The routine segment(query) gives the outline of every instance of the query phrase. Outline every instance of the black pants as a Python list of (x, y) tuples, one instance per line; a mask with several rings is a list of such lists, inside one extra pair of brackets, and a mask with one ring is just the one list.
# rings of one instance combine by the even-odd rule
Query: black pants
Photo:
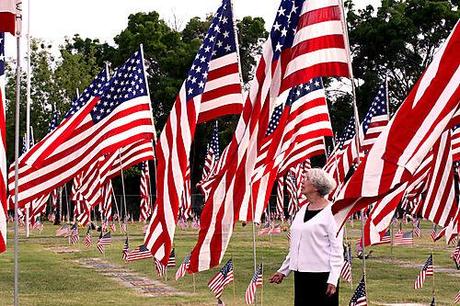
[(338, 285), (337, 288), (337, 292), (331, 297), (326, 296), (327, 284), (327, 280), (329, 276), (329, 272), (321, 272), (317, 273), (309, 272), (300, 272), (294, 271), (295, 292), (295, 296), (294, 305), (297, 306), (338, 306)]

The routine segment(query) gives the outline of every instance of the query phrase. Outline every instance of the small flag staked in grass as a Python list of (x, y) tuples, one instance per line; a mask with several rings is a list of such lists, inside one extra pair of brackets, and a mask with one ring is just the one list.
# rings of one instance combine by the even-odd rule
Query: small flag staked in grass
[(190, 255), (187, 255), (184, 259), (184, 260), (177, 271), (175, 277), (176, 281), (181, 278), (184, 277), (189, 266), (190, 260)]
[(355, 291), (350, 301), (350, 306), (367, 306), (367, 300), (365, 284), (364, 277), (363, 277)]
[(210, 288), (211, 292), (215, 294), (215, 295), (218, 300), (221, 296), (225, 287), (231, 282), (234, 280), (233, 269), (233, 263), (231, 258), (208, 283), (208, 287)]
[(421, 270), (414, 284), (414, 288), (417, 289), (418, 289), (422, 288), (426, 278), (426, 276), (433, 276), (434, 272), (433, 265), (432, 255), (430, 255)]
[(255, 296), (257, 287), (261, 287), (263, 284), (263, 268), (261, 263), (254, 273), (245, 293), (245, 300), (246, 304), (254, 304)]

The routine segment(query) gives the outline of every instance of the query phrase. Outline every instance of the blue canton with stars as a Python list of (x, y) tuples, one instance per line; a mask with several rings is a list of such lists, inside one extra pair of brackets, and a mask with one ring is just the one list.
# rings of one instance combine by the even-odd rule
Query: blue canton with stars
[(363, 124), (363, 128), (364, 134), (366, 134), (373, 117), (376, 116), (387, 115), (388, 113), (387, 109), (386, 94), (386, 90), (384, 85), (381, 85), (378, 92), (373, 101), (369, 110), (364, 119)]
[(100, 100), (91, 112), (92, 119), (96, 123), (107, 117), (117, 107), (123, 103), (139, 97), (148, 95), (142, 53), (139, 49), (121, 66), (116, 71), (110, 80), (104, 86), (100, 96)]
[(212, 150), (216, 160), (219, 160), (220, 158), (220, 152), (219, 137), (218, 132), (219, 132), (218, 128), (218, 124), (216, 120), (216, 123), (213, 129), (211, 137), (210, 147)]
[(366, 292), (364, 278), (363, 278), (359, 284), (350, 302), (350, 305), (354, 305), (359, 302), (364, 300), (366, 297)]
[(351, 140), (355, 135), (355, 120), (353, 116), (352, 116), (347, 125), (344, 132), (343, 133), (338, 139), (338, 144), (340, 149), (343, 149), (343, 147), (346, 142)]
[(49, 124), (49, 128), (48, 132), (50, 132), (54, 130), (58, 126), (59, 118), (59, 113), (58, 111), (54, 111), (53, 114), (53, 116)]
[(68, 118), (77, 112), (85, 105), (89, 102), (90, 98), (101, 94), (103, 87), (107, 81), (108, 74), (106, 70), (107, 69), (103, 69), (95, 78), (92, 82), (82, 93), (78, 98), (73, 101), (70, 108), (66, 114), (65, 114), (64, 118)]
[(279, 124), (279, 121), (282, 114), (285, 106), (292, 106), (292, 104), (299, 100), (303, 97), (315, 91), (323, 88), (321, 78), (315, 78), (310, 81), (304, 84), (302, 84), (292, 88), (289, 93), (288, 97), (285, 104), (278, 105), (273, 111), (266, 133), (266, 137), (273, 133)]
[(283, 0), (279, 8), (274, 24), (270, 33), (270, 37), (272, 45), (273, 53), (273, 60), (277, 60), (283, 50), (292, 47), (297, 28), (297, 26), (301, 12), (302, 6), (305, 0)]
[(220, 273), (224, 276), (222, 277), (226, 278), (229, 272), (232, 271), (233, 271), (233, 263), (231, 259), (220, 269)]
[(5, 44), (5, 36), (3, 32), (0, 32), (0, 76), (4, 75), (5, 67), (5, 54), (4, 50)]
[(231, 53), (236, 52), (236, 43), (234, 29), (233, 18), (230, 0), (224, 0), (221, 7), (217, 11), (213, 19), (210, 27), (189, 71), (185, 82), (186, 96), (187, 101), (189, 101), (195, 97), (203, 93), (208, 75), (210, 61), (221, 57)]

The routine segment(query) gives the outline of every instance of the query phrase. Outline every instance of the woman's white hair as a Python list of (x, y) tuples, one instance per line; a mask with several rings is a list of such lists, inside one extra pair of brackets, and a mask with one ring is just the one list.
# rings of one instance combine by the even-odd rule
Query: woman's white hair
[(318, 168), (313, 168), (309, 170), (308, 170), (306, 174), (306, 175), (311, 183), (318, 191), (318, 192), (321, 196), (325, 196), (329, 194), (336, 186), (337, 185), (335, 181), (332, 176), (330, 176), (327, 172), (322, 169)]

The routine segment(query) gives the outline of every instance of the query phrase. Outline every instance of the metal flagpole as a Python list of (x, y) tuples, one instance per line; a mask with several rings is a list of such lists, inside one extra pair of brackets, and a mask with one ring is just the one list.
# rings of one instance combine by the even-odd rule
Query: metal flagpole
[(64, 197), (66, 201), (67, 212), (66, 216), (67, 214), (67, 223), (70, 223), (70, 206), (69, 201), (67, 188), (67, 184), (64, 184)]
[(18, 169), (19, 147), (19, 141), (20, 109), (20, 36), (18, 35), (16, 39), (17, 43), (17, 55), (16, 78), (16, 98), (15, 121), (15, 161), (16, 159), (15, 168), (15, 181), (14, 212), (14, 306), (19, 306), (18, 294), (19, 296), (19, 286), (18, 288), (19, 280), (19, 268), (18, 257), (19, 253), (18, 236)]

